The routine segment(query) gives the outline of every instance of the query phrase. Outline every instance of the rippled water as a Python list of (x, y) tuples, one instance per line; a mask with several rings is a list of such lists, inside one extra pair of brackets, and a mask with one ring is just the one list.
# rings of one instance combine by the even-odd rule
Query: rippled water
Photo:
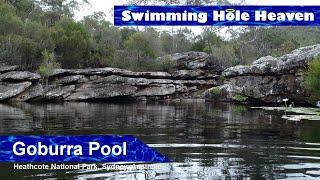
[(308, 121), (294, 122), (281, 119), (281, 112), (273, 112), (228, 104), (216, 104), (199, 101), (189, 101), (181, 103), (168, 103), (150, 104), (140, 103), (126, 104), (92, 103), (37, 104), (20, 104), (10, 105), (0, 104), (0, 135), (22, 134), (27, 135), (74, 135), (97, 134), (133, 134), (143, 141), (171, 159), (173, 163), (163, 164), (160, 170), (122, 172), (101, 170), (97, 171), (77, 171), (73, 170), (65, 171), (13, 171), (12, 164), (0, 164), (2, 179), (18, 179), (24, 177), (32, 179), (50, 179), (54, 178), (73, 179), (109, 178), (114, 179), (144, 179), (148, 178), (161, 179), (320, 179), (320, 121)]

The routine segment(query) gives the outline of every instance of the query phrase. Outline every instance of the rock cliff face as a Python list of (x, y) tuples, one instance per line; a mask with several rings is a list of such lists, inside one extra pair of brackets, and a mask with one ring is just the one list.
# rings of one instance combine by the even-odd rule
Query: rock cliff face
[(303, 83), (303, 73), (306, 69), (310, 61), (320, 54), (320, 45), (315, 45), (298, 49), (289, 54), (277, 58), (269, 56), (263, 57), (255, 61), (251, 65), (245, 66), (236, 66), (223, 70), (220, 65), (215, 64), (206, 53), (198, 52), (191, 52), (174, 54), (170, 57), (177, 62), (177, 70), (171, 74), (164, 72), (134, 72), (127, 70), (114, 68), (82, 69), (57, 69), (49, 79), (49, 85), (44, 85), (39, 74), (19, 70), (18, 66), (2, 66), (0, 69), (0, 101), (86, 101), (109, 100), (119, 99), (126, 100), (136, 99), (140, 100), (178, 98), (200, 98), (215, 99), (231, 101), (251, 102), (274, 103), (282, 103), (282, 99), (289, 98), (290, 101), (301, 104), (313, 104), (316, 100), (311, 98)]
[(204, 93), (207, 97), (211, 96), (225, 100), (248, 101), (268, 103), (282, 103), (282, 100), (286, 98), (293, 102), (301, 104), (314, 104), (315, 100), (310, 99), (308, 92), (303, 84), (303, 72), (307, 69), (308, 63), (320, 54), (320, 45), (316, 45), (312, 46), (306, 47), (295, 50), (291, 53), (277, 58), (269, 56), (258, 59), (248, 66), (237, 66), (229, 68), (223, 71), (222, 75), (226, 80), (223, 85), (212, 88)]
[(128, 70), (113, 68), (83, 69), (56, 69), (52, 76), (49, 77), (49, 84), (45, 85), (41, 82), (41, 78), (39, 74), (19, 70), (18, 66), (9, 66), (0, 68), (0, 101), (88, 101), (121, 99), (125, 100), (134, 99), (153, 99), (182, 98), (196, 98), (201, 97), (202, 92), (211, 87), (221, 85), (218, 74), (222, 71), (211, 70), (212, 63), (209, 63), (209, 56), (204, 53), (191, 52), (172, 55), (172, 57), (177, 63), (178, 70), (171, 74), (164, 72), (133, 72)]

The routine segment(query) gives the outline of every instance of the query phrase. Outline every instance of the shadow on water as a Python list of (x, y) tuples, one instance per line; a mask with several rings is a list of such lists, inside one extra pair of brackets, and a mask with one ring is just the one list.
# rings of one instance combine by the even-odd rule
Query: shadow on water
[[(283, 120), (279, 112), (266, 111), (259, 109), (250, 109), (250, 107), (230, 104), (217, 104), (198, 101), (187, 101), (178, 103), (132, 103), (120, 104), (83, 102), (79, 103), (47, 104), (0, 104), (0, 135), (22, 134), (27, 135), (69, 135), (102, 134), (132, 134), (170, 158), (174, 163), (165, 164), (163, 170), (150, 172), (159, 179), (175, 178), (184, 179), (215, 179), (219, 178), (223, 179), (248, 178), (258, 179), (299, 178), (320, 178), (320, 123), (316, 121), (306, 121), (296, 122)], [(1, 171), (8, 173), (0, 175), (7, 179), (25, 177), (42, 179), (43, 178), (88, 178), (103, 177), (124, 178), (145, 177), (147, 172), (119, 172), (97, 171), (90, 172), (76, 171), (14, 171), (11, 164), (1, 164)]]

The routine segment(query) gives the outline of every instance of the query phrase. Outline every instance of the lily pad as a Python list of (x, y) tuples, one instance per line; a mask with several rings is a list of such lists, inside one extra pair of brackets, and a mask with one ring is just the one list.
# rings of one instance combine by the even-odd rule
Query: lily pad
[(284, 119), (286, 119), (292, 121), (296, 121), (307, 120), (311, 120), (320, 121), (320, 116), (314, 115), (286, 115), (285, 117), (285, 115), (281, 117)]
[(263, 109), (269, 111), (282, 111), (286, 112), (285, 114), (289, 113), (293, 113), (295, 114), (284, 115), (283, 114), (282, 119), (290, 120), (292, 121), (311, 120), (320, 121), (320, 108), (314, 108), (296, 107), (288, 107), (290, 108), (282, 107), (252, 107), (250, 108), (257, 109)]

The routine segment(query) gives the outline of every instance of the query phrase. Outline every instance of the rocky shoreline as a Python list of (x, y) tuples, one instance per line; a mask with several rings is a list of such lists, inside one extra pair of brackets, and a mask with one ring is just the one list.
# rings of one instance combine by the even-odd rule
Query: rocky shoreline
[(98, 101), (118, 99), (127, 100), (150, 100), (159, 100), (177, 98), (198, 98), (202, 97), (202, 92), (212, 87), (221, 85), (218, 73), (222, 71), (211, 73), (207, 70), (211, 68), (208, 62), (208, 54), (197, 52), (188, 52), (190, 53), (176, 54), (175, 56), (177, 63), (181, 68), (173, 73), (161, 72), (134, 72), (127, 70), (115, 68), (81, 69), (56, 69), (53, 74), (49, 77), (49, 81), (48, 86), (41, 82), (41, 78), (39, 74), (20, 70), (17, 66), (4, 67), (0, 68), (0, 100), (3, 101)]
[(44, 84), (39, 74), (21, 70), (18, 66), (4, 66), (0, 68), (0, 101), (99, 101), (119, 99), (126, 100), (162, 100), (167, 99), (202, 98), (223, 101), (240, 101), (235, 97), (239, 96), (243, 97), (242, 102), (281, 103), (283, 98), (288, 98), (292, 101), (298, 104), (313, 104), (315, 100), (310, 99), (310, 95), (303, 85), (303, 73), (306, 69), (310, 61), (320, 54), (320, 45), (315, 45), (298, 49), (289, 54), (276, 58), (269, 56), (260, 58), (247, 66), (237, 66), (224, 69), (220, 66), (214, 63), (206, 53), (196, 52), (179, 53), (171, 56), (172, 59), (177, 62), (177, 70), (171, 74), (166, 72), (134, 72), (127, 70), (107, 67), (95, 69), (56, 69), (49, 79), (48, 85)]
[(310, 46), (297, 49), (286, 55), (277, 58), (270, 56), (263, 57), (255, 61), (251, 65), (245, 66), (239, 66), (231, 67), (223, 71), (222, 75), (226, 80), (222, 85), (214, 88), (216, 94), (215, 95), (222, 99), (240, 101), (236, 96), (246, 98), (250, 102), (258, 102), (270, 104), (283, 104), (283, 99), (288, 99), (290, 103), (305, 105), (315, 105), (318, 99), (314, 99), (304, 83), (303, 76), (307, 69), (310, 62), (320, 55), (320, 44)]

